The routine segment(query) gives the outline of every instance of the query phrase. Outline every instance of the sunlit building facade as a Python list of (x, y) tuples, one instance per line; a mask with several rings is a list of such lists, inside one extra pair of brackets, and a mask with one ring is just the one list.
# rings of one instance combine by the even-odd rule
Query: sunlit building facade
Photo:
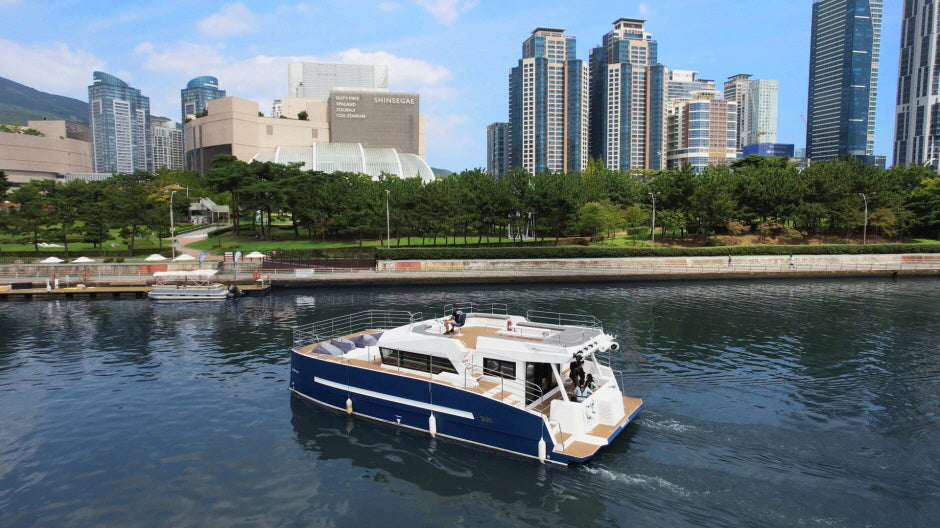
[(93, 84), (88, 87), (94, 173), (129, 173), (153, 170), (153, 155), (151, 145), (150, 102), (148, 97), (141, 95), (140, 90), (131, 87), (117, 77), (97, 70), (93, 75)]
[(167, 118), (152, 117), (151, 122), (153, 157), (154, 169), (166, 168), (170, 170), (183, 170), (183, 146), (182, 129), (180, 125)]
[(807, 156), (813, 162), (827, 160), (847, 155), (873, 160), (875, 116), (882, 16), (882, 0), (815, 0), (812, 7), (812, 20), (807, 119)]
[(940, 23), (940, 0), (910, 0), (904, 2), (899, 62), (895, 136), (893, 152), (895, 165), (928, 164), (934, 172), (940, 170), (940, 56), (937, 51), (940, 46), (940, 33), (937, 28)]
[(523, 44), (523, 56), (510, 73), (509, 108), (510, 167), (520, 167), (532, 174), (547, 172), (582, 171), (588, 164), (588, 85), (589, 81), (587, 64), (576, 58), (576, 38), (565, 35), (563, 29), (537, 28)]
[(657, 41), (643, 29), (645, 20), (622, 18), (615, 21), (613, 30), (603, 37), (602, 45), (590, 51), (591, 94), (590, 157), (603, 160), (605, 167), (620, 170), (660, 168), (662, 156), (662, 134), (651, 131), (662, 130), (661, 123), (664, 117), (663, 68), (653, 68), (657, 63)]
[(727, 165), (737, 158), (737, 103), (723, 99), (719, 92), (705, 90), (692, 93), (690, 98), (676, 100), (670, 109), (667, 121), (668, 151), (667, 168), (675, 171), (689, 164), (697, 173), (711, 166)]

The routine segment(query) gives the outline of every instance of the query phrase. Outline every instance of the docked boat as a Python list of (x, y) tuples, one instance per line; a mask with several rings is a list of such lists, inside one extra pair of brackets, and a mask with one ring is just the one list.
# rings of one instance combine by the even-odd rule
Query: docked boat
[[(447, 316), (425, 319), (422, 314), (402, 311), (370, 310), (296, 327), (291, 358), (290, 391), (303, 400), (388, 423), (539, 460), (545, 463), (565, 464), (586, 462), (617, 437), (639, 412), (643, 400), (622, 396), (623, 373), (610, 368), (610, 353), (620, 347), (613, 336), (605, 333), (599, 320), (591, 316), (528, 311), (525, 316), (509, 314), (505, 305), (495, 304), (483, 310), (471, 304), (459, 304), (466, 321), (454, 334), (444, 333)], [(574, 396), (569, 384), (580, 368), (598, 384), (591, 394)], [(446, 306), (443, 313), (450, 315), (453, 306)]]
[(158, 301), (221, 301), (230, 297), (234, 294), (223, 284), (214, 281), (214, 277), (218, 271), (213, 269), (200, 269), (196, 270), (155, 272), (153, 275), (155, 282), (148, 293), (150, 299)]

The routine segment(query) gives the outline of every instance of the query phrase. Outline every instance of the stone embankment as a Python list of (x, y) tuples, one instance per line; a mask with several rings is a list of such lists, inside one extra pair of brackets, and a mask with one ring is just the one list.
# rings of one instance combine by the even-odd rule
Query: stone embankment
[[(254, 281), (259, 274), (277, 286), (311, 287), (322, 286), (361, 286), (387, 284), (435, 284), (445, 282), (461, 283), (581, 282), (776, 278), (914, 276), (940, 276), (940, 254), (892, 254), (888, 255), (821, 255), (769, 256), (573, 259), (507, 260), (379, 261), (375, 270), (317, 269), (264, 269), (261, 262), (232, 263), (206, 262), (201, 267), (219, 268), (217, 279), (223, 282), (245, 283)], [(65, 283), (91, 282), (150, 281), (154, 268), (142, 263), (121, 264), (59, 265), (25, 264), (0, 266), (0, 285), (29, 282), (42, 284), (54, 277)], [(172, 269), (194, 269), (200, 266), (196, 263), (172, 263)]]

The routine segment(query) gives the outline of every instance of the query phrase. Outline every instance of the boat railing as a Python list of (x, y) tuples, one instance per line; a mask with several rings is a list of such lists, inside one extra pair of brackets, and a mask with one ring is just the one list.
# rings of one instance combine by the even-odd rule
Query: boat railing
[(322, 342), (335, 338), (369, 330), (388, 329), (413, 324), (424, 319), (421, 312), (414, 312), (387, 310), (368, 310), (301, 325), (295, 327), (293, 335), (294, 348), (297, 348), (314, 343)]
[(532, 310), (526, 311), (526, 319), (532, 323), (550, 324), (562, 326), (579, 326), (600, 329), (602, 325), (601, 321), (592, 315), (563, 313)]
[(473, 313), (486, 313), (493, 314), (508, 315), (508, 305), (503, 303), (491, 303), (488, 305), (483, 303), (463, 302), (455, 303), (444, 305), (444, 313), (446, 316), (450, 316), (454, 307), (468, 314)]
[(546, 421), (550, 424), (554, 423), (558, 428), (560, 436), (561, 441), (559, 444), (563, 453), (565, 452), (565, 439), (563, 429), (561, 423), (557, 420), (549, 418)]
[(503, 375), (501, 371), (484, 367), (475, 366), (468, 370), (467, 374), (475, 378), (481, 374), (487, 376), (499, 378), (500, 390), (502, 393), (521, 394), (524, 398), (526, 402), (532, 401), (533, 402), (540, 400), (543, 396), (542, 388), (537, 384), (527, 381), (521, 381), (514, 378), (508, 378)]

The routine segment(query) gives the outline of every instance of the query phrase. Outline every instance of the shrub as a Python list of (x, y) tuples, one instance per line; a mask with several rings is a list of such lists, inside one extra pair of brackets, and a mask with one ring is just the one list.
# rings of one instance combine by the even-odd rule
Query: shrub
[(586, 247), (574, 246), (537, 246), (478, 248), (469, 247), (381, 248), (376, 251), (376, 257), (380, 260), (472, 260), (497, 259), (600, 258), (702, 256), (751, 255), (815, 255), (919, 253), (940, 253), (940, 244), (879, 244), (865, 245), (843, 244), (823, 245), (751, 245), (687, 248), (677, 247), (629, 247), (595, 246)]
[(750, 227), (740, 222), (734, 221), (729, 222), (727, 228), (730, 235), (735, 236), (741, 236), (746, 234), (750, 231)]

